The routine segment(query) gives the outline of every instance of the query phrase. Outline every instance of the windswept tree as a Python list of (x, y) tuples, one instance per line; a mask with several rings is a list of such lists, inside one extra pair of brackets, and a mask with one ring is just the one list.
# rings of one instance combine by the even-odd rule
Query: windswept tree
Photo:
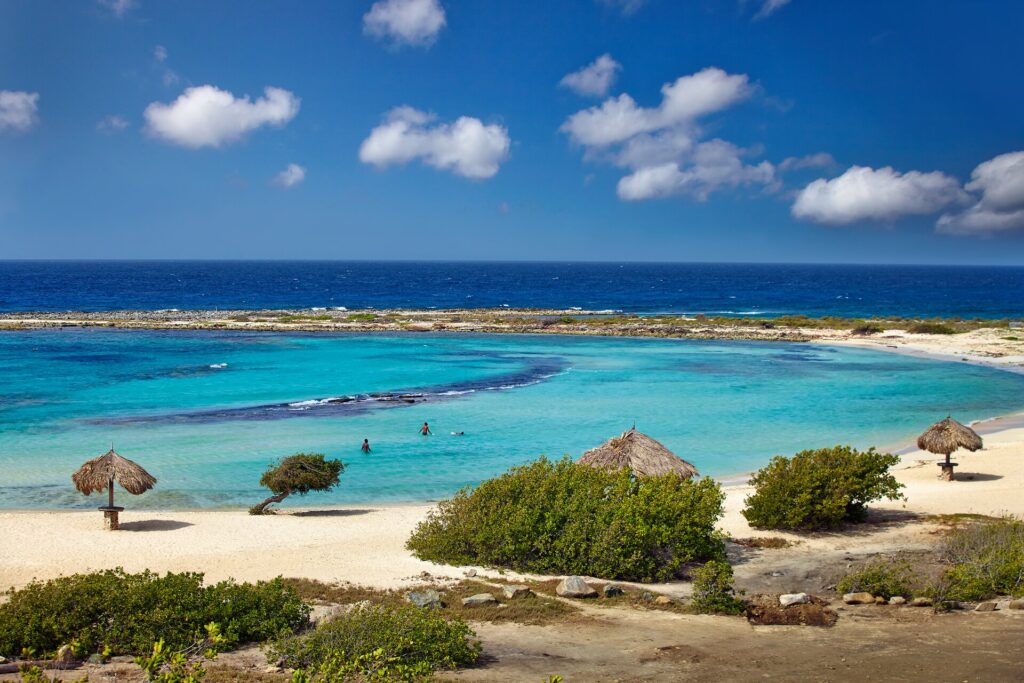
[(328, 491), (338, 484), (340, 475), (344, 469), (343, 463), (337, 459), (327, 460), (323, 454), (298, 453), (284, 458), (268, 467), (260, 479), (260, 485), (269, 489), (273, 494), (257, 505), (253, 506), (249, 512), (254, 515), (265, 514), (268, 506), (274, 503), (279, 503), (293, 493), (304, 495), (310, 492)]

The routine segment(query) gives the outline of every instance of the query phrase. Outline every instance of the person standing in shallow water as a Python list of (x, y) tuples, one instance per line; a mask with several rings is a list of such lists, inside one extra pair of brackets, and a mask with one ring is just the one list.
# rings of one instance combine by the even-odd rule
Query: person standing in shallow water
[(367, 454), (371, 452), (371, 448), (367, 439), (364, 438), (364, 440), (361, 447), (361, 451), (365, 454)]
[(420, 430), (421, 435), (425, 436), (432, 435), (432, 433), (427, 422), (424, 422)]

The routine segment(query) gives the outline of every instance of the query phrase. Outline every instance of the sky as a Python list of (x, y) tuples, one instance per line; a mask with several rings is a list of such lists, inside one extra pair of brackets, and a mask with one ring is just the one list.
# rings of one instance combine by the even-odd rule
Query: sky
[(1024, 59), (1019, 58), (1024, 4), (1015, 1), (815, 0), (349, 0), (329, 2), (166, 0), (0, 0), (0, 259), (148, 258), (513, 260), (1024, 264)]

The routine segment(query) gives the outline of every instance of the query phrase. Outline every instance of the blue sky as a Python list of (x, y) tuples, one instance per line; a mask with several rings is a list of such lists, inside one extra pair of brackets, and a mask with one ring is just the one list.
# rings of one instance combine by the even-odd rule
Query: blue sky
[(1024, 64), (1018, 49), (1024, 6), (1017, 2), (823, 2), (807, 0), (576, 0), (569, 1), (401, 0), (326, 2), (103, 0), (6, 0), (0, 4), (0, 258), (235, 258), (605, 260), (1023, 264), (1024, 251)]

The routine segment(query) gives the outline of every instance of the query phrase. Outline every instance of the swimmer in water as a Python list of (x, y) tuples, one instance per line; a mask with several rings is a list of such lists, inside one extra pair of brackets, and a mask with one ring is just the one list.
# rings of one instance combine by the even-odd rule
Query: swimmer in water
[(457, 436), (464, 436), (466, 432), (462, 431), (454, 431), (450, 433), (452, 434), (450, 435)]
[(432, 433), (427, 422), (424, 422), (420, 430), (421, 435), (425, 436), (432, 435)]
[(363, 453), (367, 454), (371, 452), (371, 448), (367, 439), (364, 438), (364, 440), (362, 444), (361, 449)]

